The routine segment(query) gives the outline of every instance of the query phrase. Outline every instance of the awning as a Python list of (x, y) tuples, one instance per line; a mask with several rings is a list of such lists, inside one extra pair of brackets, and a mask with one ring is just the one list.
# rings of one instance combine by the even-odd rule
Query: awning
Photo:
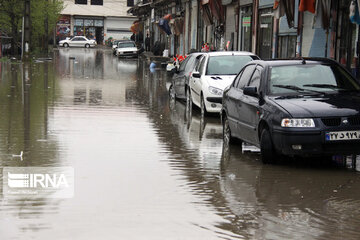
[(209, 0), (209, 3), (211, 11), (215, 18), (221, 23), (225, 22), (224, 21), (224, 10), (222, 5), (221, 0)]
[(290, 28), (294, 27), (294, 23), (295, 7), (295, 1), (289, 0), (275, 0), (273, 10), (274, 8), (274, 16), (275, 18), (279, 18), (286, 14), (287, 21)]
[(202, 0), (202, 2), (200, 3), (202, 3), (201, 7), (203, 11), (203, 17), (205, 25), (208, 26), (213, 24), (213, 20), (211, 12), (210, 3), (209, 5), (209, 0)]

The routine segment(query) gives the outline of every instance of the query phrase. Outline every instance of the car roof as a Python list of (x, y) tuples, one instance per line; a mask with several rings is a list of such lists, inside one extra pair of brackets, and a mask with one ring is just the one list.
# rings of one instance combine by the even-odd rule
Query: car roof
[(260, 65), (272, 67), (273, 66), (285, 66), (294, 65), (313, 64), (334, 64), (338, 65), (338, 63), (334, 60), (328, 58), (314, 57), (309, 57), (311, 58), (307, 58), (287, 59), (281, 59), (261, 60), (257, 60), (250, 62), (253, 64), (260, 64)]
[(244, 51), (215, 51), (213, 52), (204, 52), (204, 54), (206, 54), (210, 56), (226, 56), (233, 55), (250, 56), (257, 56), (253, 53)]

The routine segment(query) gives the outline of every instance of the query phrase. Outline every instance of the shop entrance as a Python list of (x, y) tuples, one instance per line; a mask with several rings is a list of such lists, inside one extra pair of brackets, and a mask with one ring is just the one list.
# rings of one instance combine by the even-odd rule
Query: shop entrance
[(103, 38), (104, 40), (103, 35), (103, 28), (101, 27), (96, 27), (95, 34), (96, 40), (98, 45), (99, 44), (101, 45), (103, 42)]

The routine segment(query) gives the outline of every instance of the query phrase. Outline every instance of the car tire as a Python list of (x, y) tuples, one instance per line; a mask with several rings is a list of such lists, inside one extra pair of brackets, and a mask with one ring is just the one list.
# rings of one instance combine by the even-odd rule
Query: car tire
[(200, 106), (201, 113), (201, 117), (203, 118), (207, 116), (208, 114), (207, 109), (206, 111), (205, 101), (203, 95), (201, 95), (201, 102), (200, 104), (201, 108)]
[(268, 164), (275, 163), (277, 155), (274, 148), (270, 132), (269, 131), (267, 128), (264, 128), (261, 133), (260, 144), (260, 146), (262, 161), (264, 164)]
[(229, 145), (233, 144), (235, 141), (236, 140), (232, 137), (228, 119), (226, 115), (225, 115), (223, 119), (223, 139), (224, 145), (228, 146)]
[(90, 48), (90, 45), (89, 44), (85, 44), (85, 48)]
[(63, 47), (68, 48), (69, 46), (69, 44), (68, 43), (64, 43), (63, 46)]

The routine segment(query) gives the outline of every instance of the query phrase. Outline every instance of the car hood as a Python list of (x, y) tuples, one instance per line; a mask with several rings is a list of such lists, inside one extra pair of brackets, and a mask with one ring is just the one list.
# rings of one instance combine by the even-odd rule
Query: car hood
[(295, 118), (312, 117), (331, 117), (348, 116), (353, 115), (360, 114), (360, 93), (350, 93), (344, 94), (331, 94), (323, 96), (314, 97), (314, 96), (299, 98), (284, 99), (277, 97), (273, 97), (270, 99), (289, 113)]
[(223, 90), (227, 87), (232, 84), (236, 75), (206, 75), (204, 77), (207, 82), (209, 86), (215, 87), (220, 89)]
[(128, 51), (137, 51), (137, 48), (135, 47), (131, 47), (127, 48), (117, 48), (117, 51), (123, 52)]

